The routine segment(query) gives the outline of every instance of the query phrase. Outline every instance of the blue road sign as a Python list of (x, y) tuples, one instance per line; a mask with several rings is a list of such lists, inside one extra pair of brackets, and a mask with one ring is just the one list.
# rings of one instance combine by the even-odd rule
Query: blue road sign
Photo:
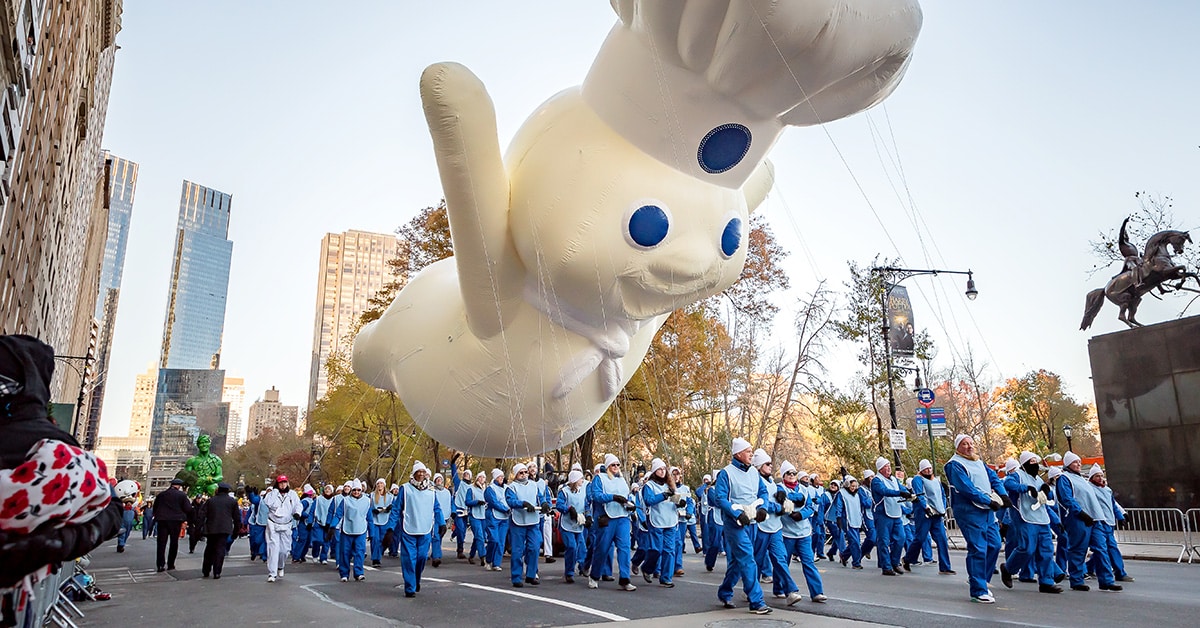
[(920, 403), (928, 408), (935, 400), (935, 396), (934, 391), (928, 388), (921, 388), (917, 394), (917, 398)]

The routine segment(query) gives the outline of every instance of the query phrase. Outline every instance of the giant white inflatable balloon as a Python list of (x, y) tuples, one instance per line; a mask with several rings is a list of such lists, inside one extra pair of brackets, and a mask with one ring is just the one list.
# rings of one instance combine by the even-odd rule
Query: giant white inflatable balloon
[(744, 264), (748, 214), (764, 199), (774, 180), (766, 154), (786, 125), (812, 125), (847, 116), (878, 103), (896, 87), (906, 68), (922, 19), (916, 0), (616, 1), (618, 19), (581, 87), (564, 90), (539, 107), (520, 128), (503, 160), (498, 143), (494, 108), (482, 83), (463, 66), (447, 63), (430, 66), (421, 77), (421, 93), (446, 198), (455, 256), (431, 265), (413, 277), (380, 319), (364, 328), (354, 342), (353, 367), (360, 379), (397, 392), (418, 424), (442, 444), (483, 457), (534, 455), (570, 443), (595, 423), (635, 371), (669, 312), (722, 291), (739, 277)]

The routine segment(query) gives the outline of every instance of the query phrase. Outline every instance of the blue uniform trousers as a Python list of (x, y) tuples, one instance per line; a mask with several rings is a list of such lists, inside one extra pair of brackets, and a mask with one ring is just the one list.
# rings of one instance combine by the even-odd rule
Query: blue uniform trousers
[(509, 525), (509, 536), (511, 545), (510, 568), (510, 573), (513, 583), (522, 582), (523, 578), (537, 578), (538, 556), (542, 543), (541, 522), (527, 526), (513, 524)]
[(1089, 547), (1095, 559), (1095, 573), (1100, 584), (1105, 586), (1113, 584), (1115, 580), (1108, 553), (1107, 538), (1104, 530), (1108, 525), (1097, 520), (1092, 526), (1087, 526), (1075, 516), (1069, 516), (1064, 519), (1064, 524), (1070, 543), (1068, 551), (1068, 571), (1072, 586), (1084, 584), (1085, 566), (1084, 561)]
[(388, 529), (387, 524), (380, 525), (373, 522), (368, 522), (368, 535), (370, 539), (370, 549), (372, 562), (381, 561), (384, 550), (384, 538)]
[(336, 564), (340, 564), (341, 548), (341, 532), (337, 529), (333, 529), (332, 534), (329, 541), (331, 558)]
[(998, 524), (992, 511), (977, 508), (972, 505), (954, 509), (955, 519), (967, 545), (966, 566), (971, 597), (978, 597), (989, 592), (988, 586), (998, 561), (1001, 545)]
[(861, 530), (857, 528), (849, 527), (843, 536), (845, 541), (843, 550), (840, 553), (840, 558), (844, 561), (849, 560), (853, 567), (860, 567), (862, 558)]
[(298, 523), (293, 531), (293, 543), (291, 552), (293, 560), (304, 560), (309, 550), (311, 531), (305, 523)]
[[(1010, 574), (1018, 574), (1022, 573), (1031, 566), (1036, 571), (1039, 583), (1043, 585), (1053, 585), (1055, 572), (1052, 567), (1054, 550), (1052, 540), (1052, 536), (1048, 524), (1040, 524), (1022, 523), (1019, 528), (1020, 538), (1005, 563), (1006, 568)], [(1014, 529), (1010, 527), (1008, 534), (1014, 534)]]
[(870, 518), (864, 518), (863, 523), (864, 538), (862, 544), (862, 552), (863, 556), (869, 556), (870, 552), (876, 547), (876, 533), (874, 520)]
[(488, 564), (495, 566), (500, 566), (502, 562), (506, 543), (509, 524), (508, 519), (500, 519), (488, 518), (489, 536), (487, 543), (487, 556)]
[(568, 577), (573, 577), (577, 569), (582, 572), (584, 569), (584, 561), (586, 550), (583, 532), (571, 532), (560, 528), (560, 534), (565, 548), (564, 553), (564, 575)]
[(673, 553), (674, 559), (674, 569), (678, 571), (683, 569), (683, 556), (686, 552), (686, 544), (688, 528), (687, 523), (681, 521), (676, 527), (675, 541), (676, 541)]
[(814, 556), (811, 550), (811, 538), (788, 538), (784, 537), (783, 542), (788, 556), (799, 556), (810, 597), (823, 594), (823, 583), (819, 571), (815, 565)]
[(677, 543), (677, 527), (659, 528), (651, 527), (645, 537), (648, 543), (646, 555), (642, 568), (643, 572), (658, 574), (660, 583), (671, 583), (675, 569), (675, 550)]
[(326, 533), (323, 527), (314, 527), (310, 535), (310, 549), (314, 560), (323, 561), (328, 560), (329, 550), (329, 546), (325, 541)]
[(454, 518), (454, 528), (452, 537), (455, 541), (456, 545), (456, 552), (460, 555), (464, 553), (465, 541), (467, 529), (470, 527), (469, 516), (456, 516)]
[(832, 561), (834, 556), (841, 553), (844, 549), (844, 541), (842, 537), (842, 532), (835, 522), (826, 521), (825, 526), (828, 536), (829, 546), (825, 554)]
[(700, 552), (702, 548), (701, 542), (697, 535), (697, 524), (693, 523), (689, 523), (685, 525), (687, 533), (690, 538), (693, 548), (696, 553)]
[(939, 570), (943, 572), (952, 570), (950, 563), (948, 541), (943, 517), (927, 517), (923, 511), (919, 511), (914, 517), (915, 523), (915, 532), (913, 540), (903, 560), (908, 563), (915, 563), (919, 551), (931, 551), (927, 548), (931, 538), (938, 546), (938, 560)]
[(413, 535), (397, 530), (396, 534), (400, 537), (400, 555), (405, 594), (414, 593), (419, 586), (421, 577), (429, 551), (429, 545), (432, 534), (418, 535)]
[(711, 536), (706, 535), (704, 540), (705, 544), (704, 551), (704, 563), (707, 571), (713, 571), (720, 552), (724, 551), (723, 531), (723, 527), (710, 522), (707, 528), (711, 534)]
[(759, 575), (754, 556), (754, 541), (757, 531), (757, 526), (753, 524), (740, 527), (732, 523), (722, 526), (727, 562), (726, 574), (718, 590), (718, 598), (723, 602), (731, 602), (733, 597), (733, 586), (740, 578), (743, 582), (743, 589), (753, 609), (764, 605), (762, 589), (759, 584)]
[(778, 531), (771, 533), (765, 533), (760, 530), (756, 535), (754, 543), (756, 559), (769, 566), (771, 570), (773, 593), (786, 595), (798, 590), (798, 587), (790, 574), (789, 567), (789, 556), (783, 542), (782, 531)]
[(122, 514), (122, 521), (120, 531), (118, 537), (118, 547), (124, 547), (130, 534), (134, 528), (136, 517), (136, 512), (131, 509), (125, 509)]
[(611, 559), (614, 545), (616, 549), (619, 575), (621, 582), (627, 582), (629, 578), (631, 561), (630, 550), (630, 521), (628, 517), (611, 518), (606, 526), (598, 528), (590, 572), (592, 578), (597, 579), (606, 574), (611, 574)]
[(903, 551), (903, 527), (901, 519), (881, 515), (875, 520), (876, 532), (876, 543), (878, 547), (877, 558), (877, 565), (882, 570), (891, 570), (900, 565)]
[(472, 533), (472, 543), (470, 547), (469, 557), (479, 557), (485, 560), (486, 544), (486, 533), (485, 535), (486, 520), (472, 517), (467, 517)]
[(249, 527), (249, 541), (251, 558), (262, 558), (265, 563), (266, 555), (265, 526), (251, 524)]
[(364, 575), (363, 565), (366, 551), (366, 534), (351, 535), (342, 533), (340, 539), (338, 557), (338, 569), (340, 577), (346, 578), (350, 577), (352, 568), (354, 577)]
[(436, 559), (441, 560), (443, 556), (442, 541), (443, 537), (438, 534), (438, 530), (434, 529), (430, 535), (430, 559)]

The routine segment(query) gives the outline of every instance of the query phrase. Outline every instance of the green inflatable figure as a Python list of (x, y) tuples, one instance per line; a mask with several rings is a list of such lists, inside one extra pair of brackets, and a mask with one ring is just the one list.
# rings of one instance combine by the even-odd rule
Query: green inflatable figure
[(196, 445), (199, 451), (198, 455), (192, 457), (186, 462), (184, 470), (195, 474), (196, 481), (189, 486), (189, 496), (194, 497), (202, 493), (212, 497), (216, 493), (217, 484), (223, 480), (222, 463), (220, 458), (210, 452), (211, 440), (207, 434), (201, 434), (196, 441)]

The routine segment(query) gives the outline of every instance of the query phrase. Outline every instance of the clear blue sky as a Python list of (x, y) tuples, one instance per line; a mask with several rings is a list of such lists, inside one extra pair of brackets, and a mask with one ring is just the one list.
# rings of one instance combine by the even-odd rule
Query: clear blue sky
[[(909, 279), (918, 328), (927, 328), (942, 347), (934, 366), (947, 366), (969, 343), (999, 378), (1042, 367), (1062, 374), (1076, 397), (1091, 401), (1086, 333), (1077, 331), (1085, 294), (1111, 273), (1090, 277), (1089, 237), (1119, 225), (1140, 189), (1173, 197), (1181, 229), (1200, 227), (1200, 136), (1197, 126), (1200, 6), (1193, 3), (1061, 2), (982, 3), (925, 0), (925, 24), (907, 78), (883, 107), (824, 127), (788, 130), (772, 152), (778, 187), (763, 208), (779, 240), (793, 252), (788, 264), (795, 292), (778, 299), (785, 306), (824, 278), (837, 287), (846, 279), (846, 260), (901, 255), (906, 266), (974, 269), (981, 297), (967, 307), (960, 277)], [(421, 71), (434, 61), (461, 61), (482, 78), (496, 103), (502, 146), (541, 101), (581, 81), (615, 17), (606, 2), (268, 3), (126, 1), (103, 146), (141, 165), (101, 433), (126, 432), (135, 375), (158, 358), (179, 192), (183, 178), (233, 194), (231, 239), (235, 242), (222, 358), (229, 375), (245, 377), (248, 403), (276, 385), (285, 403), (305, 405), (312, 338), (319, 246), (323, 234), (354, 228), (388, 233), (442, 196), (416, 85)], [(1146, 302), (1140, 317), (1146, 323), (1174, 317), (1186, 301), (1178, 297)], [(858, 368), (852, 362), (833, 360), (831, 378), (840, 385)], [(1108, 303), (1092, 332), (1122, 329)], [(784, 312), (775, 339), (790, 346)]]

